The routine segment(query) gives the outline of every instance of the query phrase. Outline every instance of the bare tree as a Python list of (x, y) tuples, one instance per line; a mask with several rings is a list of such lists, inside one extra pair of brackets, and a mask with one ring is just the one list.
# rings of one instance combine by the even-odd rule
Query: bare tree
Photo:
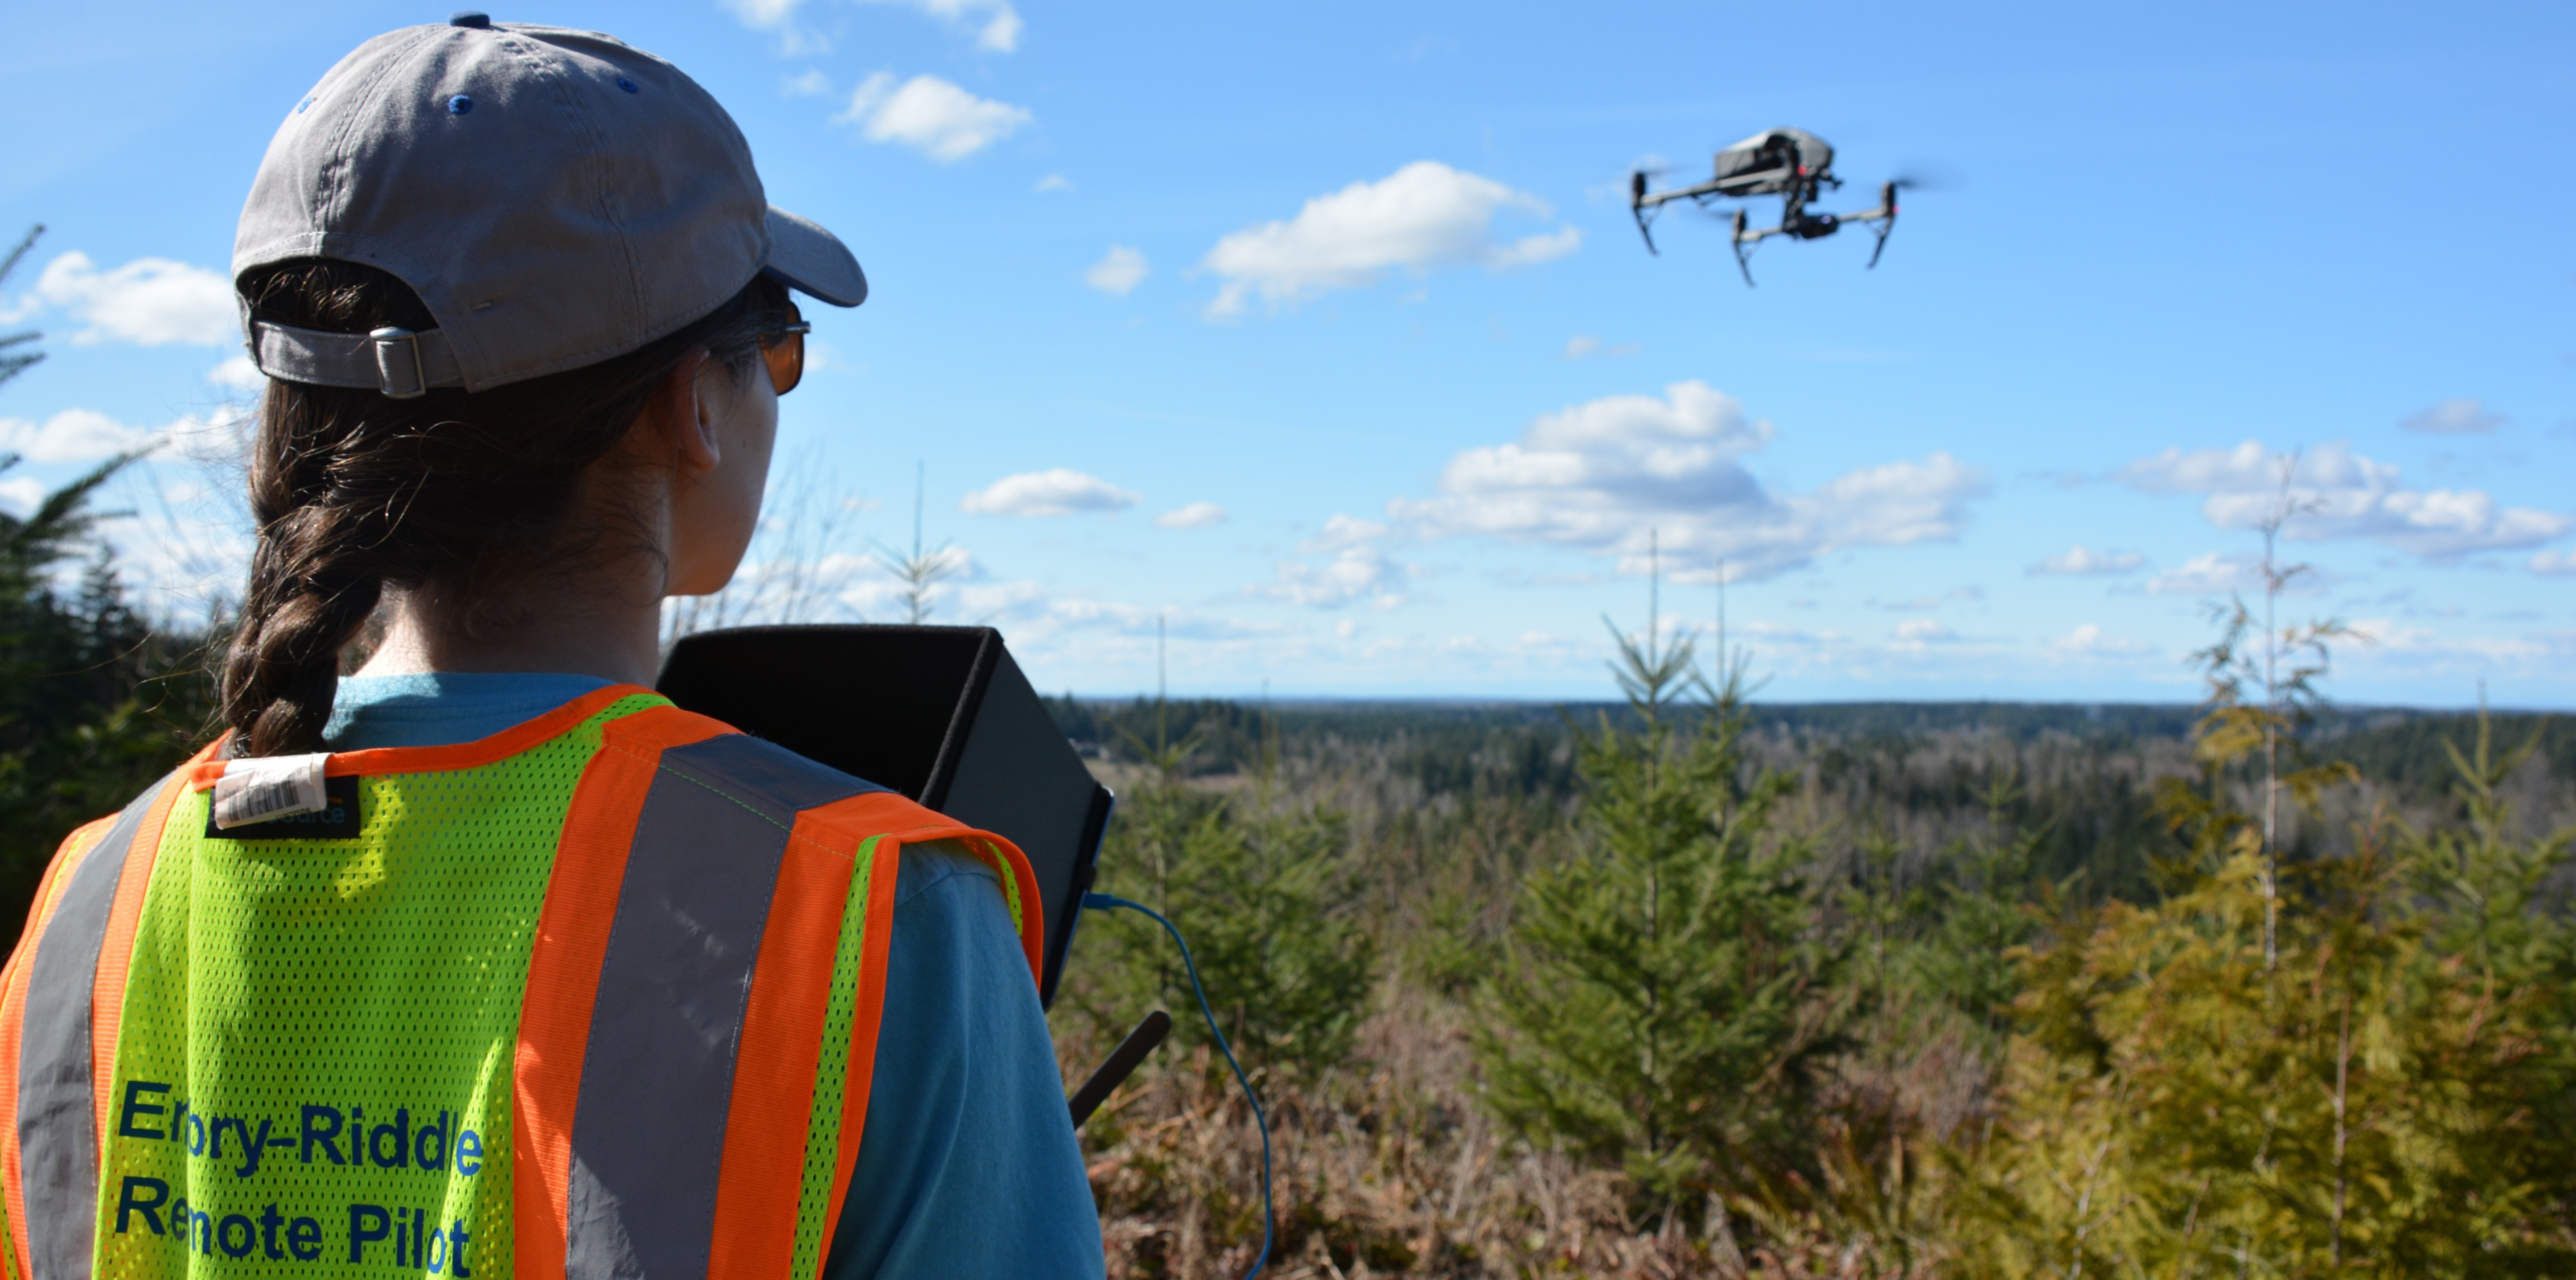
[[(2292, 520), (2315, 509), (2315, 500), (2296, 497), (2293, 481), (2300, 454), (2283, 458), (2276, 502), (2256, 527), (2265, 547), (2257, 569), (2263, 592), (2260, 624), (2241, 596), (2214, 611), (2222, 622), (2221, 639), (2193, 655), (2193, 663), (2207, 673), (2212, 711), (2203, 721), (2196, 749), (2205, 760), (2231, 759), (2259, 740), (2264, 762), (2261, 832), (2261, 893), (2265, 906), (2263, 941), (2266, 968), (2277, 966), (2278, 872), (2283, 791), (2304, 798), (2344, 773), (2339, 765), (2282, 772), (2282, 754), (2298, 751), (2298, 734), (2325, 704), (2316, 682), (2329, 672), (2331, 642), (2361, 638), (2338, 620), (2324, 619), (2283, 627), (2278, 622), (2278, 601), (2298, 577), (2313, 571), (2307, 564), (2282, 564), (2277, 551), (2280, 534)], [(2247, 642), (2259, 630), (2259, 649)]]
[(946, 542), (924, 550), (923, 517), (926, 465), (917, 463), (915, 504), (912, 541), (909, 555), (879, 541), (872, 552), (878, 564), (901, 585), (908, 625), (923, 625), (931, 615), (936, 586), (964, 569), (964, 556)]

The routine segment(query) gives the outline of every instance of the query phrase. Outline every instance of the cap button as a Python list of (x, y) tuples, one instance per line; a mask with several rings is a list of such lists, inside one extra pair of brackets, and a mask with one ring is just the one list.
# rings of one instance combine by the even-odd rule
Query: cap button
[(491, 26), (488, 14), (481, 11), (467, 10), (460, 10), (452, 13), (448, 24), (455, 27), (478, 29), (487, 29)]

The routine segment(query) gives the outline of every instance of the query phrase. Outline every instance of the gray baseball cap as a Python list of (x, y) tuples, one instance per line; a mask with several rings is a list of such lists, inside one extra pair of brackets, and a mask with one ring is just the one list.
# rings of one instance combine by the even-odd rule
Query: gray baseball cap
[(334, 65), (291, 109), (265, 154), (240, 220), (232, 264), (233, 278), (285, 260), (320, 257), (373, 265), (409, 284), (438, 323), (433, 330), (335, 334), (256, 322), (246, 335), (253, 359), (270, 378), (335, 386), (368, 386), (405, 399), (435, 386), (480, 390), (597, 363), (637, 349), (712, 312), (762, 272), (832, 305), (859, 306), (868, 286), (852, 253), (818, 224), (768, 205), (746, 141), (722, 105), (675, 66), (600, 33), (496, 22), (469, 11), (442, 25), (401, 29), (372, 39)]

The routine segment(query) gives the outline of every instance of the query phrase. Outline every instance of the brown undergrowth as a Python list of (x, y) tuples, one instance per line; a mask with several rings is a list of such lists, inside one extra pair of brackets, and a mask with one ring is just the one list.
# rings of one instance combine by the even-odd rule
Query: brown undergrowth
[[(1661, 1280), (1698, 1276), (1792, 1280), (1912, 1280), (1933, 1275), (1941, 1254), (1927, 1220), (1937, 1209), (1939, 1164), (1924, 1127), (1925, 1108), (1958, 1107), (1955, 1075), (1985, 1068), (1941, 1047), (1897, 1071), (1864, 1071), (1842, 1083), (1819, 1163), (1826, 1186), (1793, 1173), (1717, 1207), (1641, 1219), (1625, 1176), (1535, 1148), (1500, 1129), (1477, 1103), (1466, 1009), (1434, 995), (1391, 989), (1362, 1031), (1353, 1066), (1302, 1089), (1255, 1079), (1269, 1112), (1275, 1167), (1276, 1241), (1268, 1274), (1291, 1280), (1377, 1276), (1480, 1277), (1593, 1276)], [(1083, 1135), (1093, 1190), (1099, 1202), (1112, 1279), (1241, 1276), (1260, 1244), (1260, 1138), (1232, 1077), (1202, 1049), (1193, 1059), (1153, 1061), (1090, 1120)], [(1067, 1046), (1068, 1075), (1084, 1071), (1106, 1044)]]

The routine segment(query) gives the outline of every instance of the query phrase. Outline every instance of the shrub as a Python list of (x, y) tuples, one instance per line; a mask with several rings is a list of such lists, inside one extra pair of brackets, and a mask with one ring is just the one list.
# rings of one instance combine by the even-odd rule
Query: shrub
[[(2506, 839), (2496, 771), (2462, 762), (2463, 786), (2480, 821), (2474, 839), (2364, 830), (2356, 855), (2289, 865), (2272, 882), (2259, 819), (2210, 805), (2193, 816), (2224, 859), (2159, 905), (2111, 905), (2074, 923), (2059, 945), (2023, 959), (2022, 1032), (2010, 1053), (2007, 1115), (1980, 1157), (1977, 1181), (1963, 1205), (1971, 1274), (2565, 1275), (2576, 1263), (2576, 1142), (2571, 1144), (2565, 923), (2535, 913), (2533, 891), (2565, 857), (2567, 836), (2522, 846)], [(2217, 764), (2251, 753), (2260, 739), (2239, 733)]]
[[(1321, 804), (1280, 804), (1264, 789), (1228, 796), (1191, 789), (1166, 772), (1125, 797), (1101, 858), (1103, 890), (1134, 899), (1167, 915), (1189, 941), (1208, 1000), (1246, 1066), (1310, 1081), (1346, 1059), (1375, 981), (1376, 942), (1357, 912), (1359, 893), (1343, 858), (1348, 839), (1342, 815)], [(1101, 1029), (1122, 1031), (1151, 1006), (1172, 1012), (1175, 1038), (1183, 1048), (1205, 1042), (1207, 1034), (1180, 955), (1158, 925), (1131, 913), (1092, 914), (1078, 935), (1091, 976), (1079, 1001)]]

